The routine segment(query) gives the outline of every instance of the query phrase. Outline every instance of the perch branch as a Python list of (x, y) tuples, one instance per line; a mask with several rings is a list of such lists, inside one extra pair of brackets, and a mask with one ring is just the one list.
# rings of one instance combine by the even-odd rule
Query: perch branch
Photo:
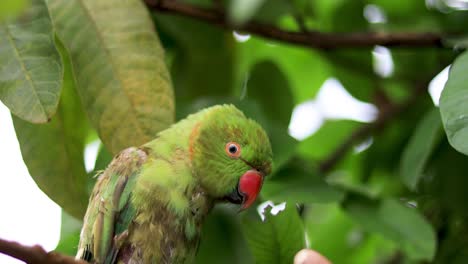
[(380, 110), (378, 118), (372, 123), (364, 125), (358, 128), (335, 149), (330, 156), (321, 162), (319, 166), (319, 172), (325, 173), (331, 170), (348, 152), (356, 144), (367, 138), (373, 133), (384, 128), (390, 121), (409, 108), (415, 103), (426, 90), (427, 86), (427, 82), (417, 86), (406, 100), (399, 104), (388, 104)]
[(232, 25), (227, 19), (226, 13), (222, 10), (218, 8), (203, 8), (198, 6), (175, 0), (145, 0), (146, 5), (152, 10), (158, 12), (180, 15), (192, 18), (230, 30), (236, 30), (253, 34), (270, 39), (325, 50), (341, 48), (361, 48), (372, 47), (376, 45), (391, 47), (442, 47), (442, 34), (429, 32), (423, 33), (387, 33), (379, 32), (357, 33), (328, 33), (316, 31), (298, 32), (284, 30), (275, 26), (258, 22), (252, 21), (240, 26)]
[(76, 260), (72, 257), (64, 255), (54, 252), (49, 252), (45, 251), (42, 247), (37, 245), (33, 246), (25, 246), (20, 244), (16, 242), (8, 241), (0, 239), (0, 252), (29, 264), (87, 264), (89, 263), (81, 260)]

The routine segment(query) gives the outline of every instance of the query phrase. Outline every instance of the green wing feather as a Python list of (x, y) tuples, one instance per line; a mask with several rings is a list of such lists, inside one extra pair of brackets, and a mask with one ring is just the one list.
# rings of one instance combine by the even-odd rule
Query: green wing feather
[(118, 251), (126, 237), (126, 231), (135, 215), (135, 209), (130, 202), (130, 198), (141, 168), (147, 157), (147, 153), (143, 150), (138, 148), (128, 148), (119, 153), (114, 159), (106, 170), (100, 175), (90, 198), (89, 205), (84, 220), (84, 224), (79, 245), (77, 257), (89, 261), (93, 261), (99, 263), (112, 263), (117, 255)]

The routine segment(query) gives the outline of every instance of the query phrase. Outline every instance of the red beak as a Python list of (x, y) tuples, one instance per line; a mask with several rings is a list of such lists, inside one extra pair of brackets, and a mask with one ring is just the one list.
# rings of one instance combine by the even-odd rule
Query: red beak
[(263, 182), (264, 175), (260, 171), (256, 170), (249, 170), (240, 177), (238, 188), (239, 193), (243, 196), (243, 200), (241, 206), (241, 210), (247, 209), (253, 204), (261, 189)]

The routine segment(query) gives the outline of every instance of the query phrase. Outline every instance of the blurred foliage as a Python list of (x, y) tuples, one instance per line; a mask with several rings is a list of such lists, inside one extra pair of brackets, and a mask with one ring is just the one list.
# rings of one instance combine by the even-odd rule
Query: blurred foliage
[[(291, 263), (295, 252), (304, 247), (315, 249), (336, 263), (468, 263), (468, 257), (468, 161), (468, 103), (467, 81), (468, 55), (463, 50), (468, 44), (468, 7), (464, 1), (324, 0), (261, 0), (241, 1), (179, 0), (202, 7), (225, 10), (227, 20), (240, 27), (253, 20), (292, 31), (318, 31), (342, 34), (357, 32), (437, 32), (458, 34), (443, 40), (446, 47), (398, 48), (369, 47), (357, 49), (319, 50), (263, 38), (241, 31), (231, 31), (185, 17), (159, 13), (150, 14), (141, 1), (81, 0), (33, 0), (29, 1), (1, 1), (0, 6), (0, 100), (10, 108), (23, 157), (31, 175), (41, 189), (63, 208), (62, 232), (57, 251), (71, 255), (75, 254), (83, 213), (97, 173), (105, 169), (114, 154), (126, 146), (141, 144), (171, 123), (207, 106), (224, 103), (233, 103), (264, 126), (272, 141), (275, 165), (273, 173), (265, 182), (259, 202), (287, 203), (285, 209), (276, 214), (268, 206), (263, 213), (266, 218), (262, 221), (255, 207), (238, 215), (230, 206), (217, 206), (205, 223), (197, 263)], [(333, 97), (326, 106), (316, 100), (323, 83), (330, 78), (338, 80), (349, 94), (364, 102), (373, 104), (379, 111), (376, 122), (365, 124), (352, 118), (330, 118), (324, 108), (355, 110)], [(320, 128), (301, 141), (288, 135), (294, 107), (305, 102), (319, 107)], [(449, 78), (440, 100), (440, 107), (434, 105), (426, 91), (430, 80), (453, 61)], [(86, 171), (84, 165), (84, 149), (101, 141), (93, 170)], [(385, 56), (392, 66), (386, 75), (377, 69)], [(351, 139), (364, 126), (369, 126), (365, 134)], [(324, 161), (331, 161), (333, 166), (323, 168)], [(313, 123), (314, 115), (301, 123)]]

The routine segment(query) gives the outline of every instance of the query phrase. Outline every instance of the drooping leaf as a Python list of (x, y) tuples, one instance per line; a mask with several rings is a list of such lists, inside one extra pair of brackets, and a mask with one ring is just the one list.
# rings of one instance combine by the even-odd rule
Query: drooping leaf
[(466, 103), (466, 98), (468, 98), (468, 90), (465, 88), (468, 81), (468, 76), (465, 71), (468, 67), (468, 52), (464, 52), (454, 62), (450, 70), (448, 80), (441, 95), (440, 102), (440, 112), (442, 117), (442, 121), (448, 139), (451, 145), (458, 151), (468, 156), (468, 130), (468, 106)]
[(164, 53), (147, 10), (142, 2), (137, 0), (122, 1), (90, 0), (48, 0), (48, 4), (54, 25), (60, 38), (69, 52), (73, 66), (79, 93), (92, 124), (97, 130), (105, 146), (114, 154), (128, 146), (137, 146), (154, 138), (157, 132), (166, 128), (174, 121), (174, 101), (171, 80), (164, 61)]
[(84, 166), (83, 154), (88, 127), (87, 120), (81, 108), (81, 104), (75, 90), (70, 63), (64, 51), (62, 55), (65, 68), (62, 94), (57, 112), (50, 122), (46, 124), (32, 124), (13, 116), (14, 127), (19, 141), (22, 155), (30, 174), (40, 189), (44, 192), (67, 212), (77, 218), (81, 218), (85, 212), (88, 200), (87, 183), (88, 178)]
[(434, 108), (424, 116), (424, 117), (418, 125), (407, 146), (403, 153), (402, 159), (400, 165), (400, 174), (404, 183), (405, 183), (407, 187), (413, 190), (415, 189), (421, 177), (427, 161), (437, 143), (441, 140), (442, 132), (441, 134), (442, 125), (438, 109)]
[(262, 221), (256, 211), (252, 210), (250, 215), (245, 215), (242, 220), (242, 224), (243, 232), (247, 239), (250, 249), (254, 256), (255, 263), (260, 264), (275, 264), (292, 263), (294, 257), (297, 252), (305, 247), (305, 233), (302, 221), (299, 216), (294, 204), (287, 203), (285, 209), (274, 215), (269, 212), (269, 208), (265, 208), (265, 221)]
[(394, 241), (409, 258), (415, 260), (425, 260), (430, 261), (434, 256), (436, 249), (436, 240), (435, 233), (430, 224), (420, 214), (417, 210), (404, 206), (399, 202), (391, 198), (379, 200), (373, 200), (363, 196), (351, 195), (343, 204), (345, 210), (361, 227), (370, 232), (375, 232), (380, 234), (386, 238)]
[(10, 110), (14, 114), (22, 119), (34, 123), (46, 123), (56, 113), (60, 95), (63, 70), (60, 56), (54, 45), (54, 33), (47, 8), (43, 0), (32, 0), (30, 5), (21, 16), (14, 20), (11, 19), (0, 23), (0, 99)]

